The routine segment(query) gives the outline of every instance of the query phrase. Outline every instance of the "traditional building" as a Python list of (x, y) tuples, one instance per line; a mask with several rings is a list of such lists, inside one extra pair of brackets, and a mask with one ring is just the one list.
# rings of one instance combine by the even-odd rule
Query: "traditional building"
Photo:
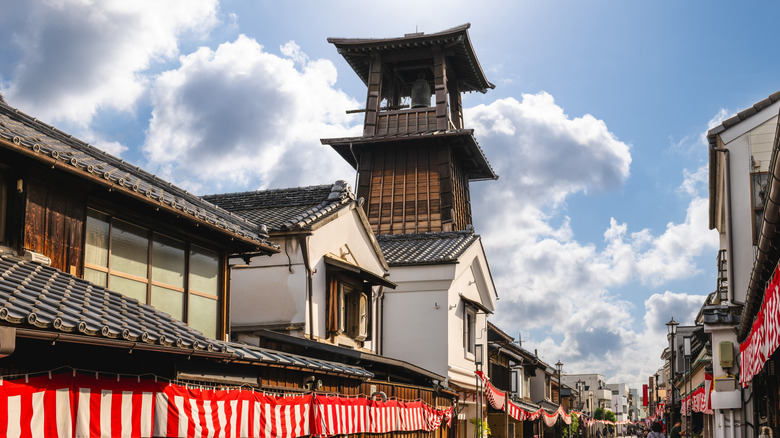
[(762, 221), (767, 197), (767, 184), (773, 147), (776, 141), (778, 112), (780, 108), (780, 93), (775, 93), (708, 131), (710, 158), (710, 228), (719, 230), (721, 248), (718, 258), (718, 283), (715, 294), (702, 311), (705, 332), (710, 334), (714, 380), (712, 398), (714, 424), (712, 428), (715, 438), (758, 432), (755, 428), (752, 432), (743, 430), (755, 415), (755, 397), (743, 398), (742, 391), (738, 389), (736, 376), (746, 369), (735, 360), (739, 343), (746, 335), (751, 323), (751, 318), (741, 319), (755, 311), (757, 305), (753, 298), (762, 296), (768, 280), (774, 268), (770, 239), (763, 239), (762, 226), (769, 226)]
[[(0, 436), (287, 436), (404, 432), (419, 437), (446, 436), (454, 395), (435, 387), (392, 387), (380, 379), (391, 373), (431, 380), (444, 378), (399, 362), (383, 361), (376, 374), (336, 356), (331, 360), (230, 341), (230, 260), (251, 263), (251, 259), (280, 253), (280, 248), (270, 241), (266, 227), (231, 213), (8, 106), (0, 98)], [(326, 411), (360, 404), (365, 422), (357, 422), (354, 415), (326, 415)], [(355, 397), (376, 392), (376, 398)], [(400, 399), (387, 399), (387, 392)]]
[(357, 196), (365, 201), (363, 207), (390, 268), (390, 278), (398, 287), (386, 290), (383, 297), (382, 353), (413, 363), (445, 376), (446, 385), (460, 393), (459, 433), (463, 436), (474, 433), (467, 420), (485, 417), (476, 409), (485, 405), (477, 399), (476, 369), (486, 362), (487, 316), (494, 311), (497, 296), (480, 238), (473, 230), (469, 185), (471, 181), (497, 179), (471, 129), (464, 128), (461, 92), (484, 92), (495, 87), (485, 77), (470, 41), (467, 25), (431, 34), (415, 33), (396, 38), (374, 39), (328, 38), (367, 86), (363, 133), (360, 137), (321, 139), (322, 143), (332, 147), (357, 170)]
[[(736, 320), (736, 339), (739, 343), (739, 378), (746, 419), (753, 427), (746, 432), (750, 437), (765, 436), (780, 433), (780, 415), (777, 410), (780, 405), (780, 380), (776, 371), (780, 361), (780, 357), (777, 351), (780, 341), (777, 330), (780, 325), (780, 275), (778, 271), (780, 236), (778, 221), (780, 214), (780, 160), (780, 119), (778, 113), (780, 106), (780, 91), (766, 100), (755, 105), (753, 112), (757, 114), (747, 119), (744, 123), (755, 117), (765, 121), (766, 140), (761, 144), (769, 146), (761, 168), (764, 183), (760, 195), (762, 209), (755, 212), (757, 219), (755, 223), (756, 234), (755, 255), (740, 319)], [(724, 360), (721, 356), (721, 366)]]

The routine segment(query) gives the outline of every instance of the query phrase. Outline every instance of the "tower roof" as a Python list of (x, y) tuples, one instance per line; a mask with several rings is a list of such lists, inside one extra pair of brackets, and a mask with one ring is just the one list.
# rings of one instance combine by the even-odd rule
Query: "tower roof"
[(320, 139), (322, 145), (329, 145), (337, 151), (353, 168), (357, 169), (357, 162), (356, 155), (360, 154), (363, 148), (404, 143), (439, 141), (447, 140), (465, 167), (469, 180), (496, 180), (498, 177), (488, 161), (482, 149), (474, 138), (473, 129), (458, 129), (460, 130), (433, 131), (410, 134), (392, 134), (381, 136), (370, 136), (343, 138)]
[(328, 38), (328, 42), (334, 44), (345, 59), (367, 86), (370, 62), (370, 54), (378, 52), (383, 54), (383, 58), (390, 57), (396, 52), (409, 53), (410, 49), (418, 49), (423, 50), (436, 46), (444, 47), (454, 69), (459, 82), (458, 89), (462, 92), (478, 91), (483, 93), (496, 87), (487, 80), (474, 51), (468, 35), (469, 23), (440, 32), (429, 34), (419, 32), (406, 35), (402, 37), (377, 39), (371, 38)]

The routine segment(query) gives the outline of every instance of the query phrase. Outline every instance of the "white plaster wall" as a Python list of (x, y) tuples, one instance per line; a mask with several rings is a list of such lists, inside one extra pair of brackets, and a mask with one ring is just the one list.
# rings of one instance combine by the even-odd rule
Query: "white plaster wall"
[[(749, 129), (738, 135), (728, 130), (720, 136), (725, 140), (730, 140), (723, 145), (729, 150), (731, 164), (732, 238), (733, 246), (731, 255), (734, 269), (733, 275), (735, 300), (743, 303), (745, 299), (755, 256), (755, 249), (753, 243), (753, 213), (751, 199), (751, 181), (750, 174), (757, 171), (767, 171), (778, 111), (768, 108), (749, 119), (751, 125), (744, 126), (736, 125), (733, 129)], [(726, 249), (726, 228), (721, 230), (721, 248)]]
[[(448, 374), (447, 354), (449, 339), (447, 331), (447, 318), (455, 310), (447, 308), (446, 290), (428, 290), (428, 284), (422, 282), (404, 283), (402, 290), (385, 289), (383, 331), (384, 335), (382, 351), (384, 356), (403, 360), (443, 376)], [(409, 267), (408, 269), (420, 269), (420, 267)]]
[[(297, 236), (271, 239), (281, 246), (281, 252), (270, 257), (254, 257), (249, 266), (233, 266), (231, 277), (231, 325), (303, 323), (308, 324), (308, 310), (306, 292), (307, 285), (305, 264)], [(381, 276), (386, 272), (371, 241), (373, 235), (367, 232), (355, 208), (344, 208), (333, 218), (316, 230), (308, 238), (308, 256), (313, 269), (312, 280), (312, 304), (314, 337), (325, 337), (326, 287), (326, 269), (323, 256), (329, 255), (361, 267)], [(373, 351), (375, 347), (372, 340), (363, 345)], [(305, 334), (310, 332), (306, 326)]]

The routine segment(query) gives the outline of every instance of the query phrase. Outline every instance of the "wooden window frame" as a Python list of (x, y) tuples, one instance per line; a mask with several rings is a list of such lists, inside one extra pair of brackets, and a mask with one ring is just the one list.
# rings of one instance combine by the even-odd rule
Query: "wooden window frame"
[[(222, 318), (225, 292), (223, 279), (224, 273), (222, 268), (224, 263), (224, 255), (221, 251), (210, 248), (199, 242), (194, 242), (185, 238), (179, 238), (167, 233), (157, 231), (148, 226), (140, 225), (136, 222), (101, 208), (96, 208), (91, 206), (86, 208), (106, 216), (109, 224), (107, 237), (108, 241), (106, 267), (91, 264), (86, 262), (86, 237), (83, 242), (83, 253), (82, 270), (88, 269), (106, 273), (106, 288), (112, 291), (110, 281), (112, 276), (118, 277), (142, 283), (146, 285), (146, 297), (145, 304), (151, 305), (153, 286), (168, 290), (182, 293), (182, 321), (189, 325), (189, 298), (190, 294), (217, 301), (217, 309), (216, 332), (213, 337), (220, 340), (225, 329)], [(112, 239), (116, 221), (121, 221), (142, 229), (146, 232), (147, 244), (147, 279), (111, 269)], [(162, 236), (184, 243), (184, 272), (183, 287), (176, 286), (161, 282), (152, 280), (153, 258), (153, 244), (155, 236)], [(193, 245), (210, 252), (217, 254), (217, 265), (218, 275), (215, 295), (189, 288), (190, 267), (190, 259)], [(84, 235), (86, 236), (87, 222), (85, 214), (84, 227)]]

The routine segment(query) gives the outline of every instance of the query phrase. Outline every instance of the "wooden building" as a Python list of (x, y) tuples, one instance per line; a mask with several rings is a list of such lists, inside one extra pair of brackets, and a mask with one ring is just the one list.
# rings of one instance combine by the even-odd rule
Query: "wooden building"
[[(452, 406), (453, 396), (435, 387), (393, 387), (381, 378), (392, 372), (433, 376), (419, 369), (396, 370), (403, 364), (391, 363), (370, 372), (357, 360), (331, 354), (327, 360), (281, 346), (277, 350), (230, 341), (230, 264), (278, 253), (280, 248), (269, 240), (266, 227), (233, 214), (17, 110), (0, 98), (0, 436), (188, 436), (206, 434), (237, 436), (344, 434), (343, 424), (326, 424), (316, 406), (337, 406), (362, 393), (367, 412), (380, 412), (375, 403), (385, 403), (400, 412), (426, 412), (416, 420), (401, 424), (385, 423), (388, 433), (402, 426), (409, 436), (445, 436), (450, 429), (438, 426), (448, 413), (435, 406)], [(423, 401), (427, 406), (366, 399), (373, 393)]]
[(495, 87), (485, 77), (469, 39), (469, 24), (433, 34), (417, 33), (398, 38), (376, 39), (329, 39), (367, 86), (367, 94), (363, 135), (355, 138), (322, 139), (321, 143), (330, 145), (358, 171), (357, 196), (366, 200), (364, 207), (372, 228), (376, 234), (402, 234), (465, 230), (472, 222), (469, 189), (469, 181), (497, 179), (471, 129), (464, 128), (461, 93), (475, 91), (484, 92)]

